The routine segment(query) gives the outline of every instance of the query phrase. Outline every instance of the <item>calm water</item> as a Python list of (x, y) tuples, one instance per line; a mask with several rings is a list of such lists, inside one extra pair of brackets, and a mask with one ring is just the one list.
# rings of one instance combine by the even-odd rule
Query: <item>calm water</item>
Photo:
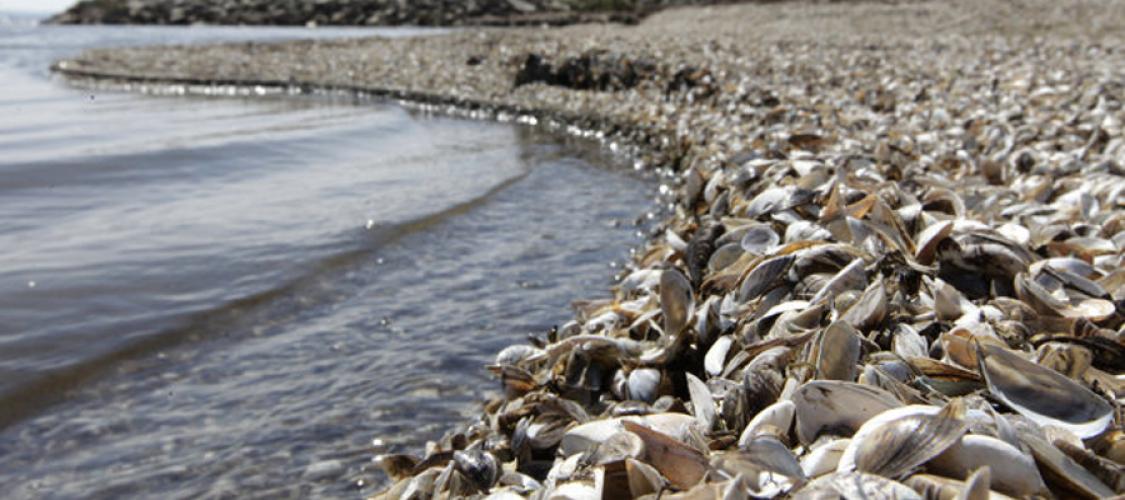
[[(499, 348), (567, 319), (570, 299), (602, 295), (617, 262), (639, 241), (634, 221), (648, 205), (653, 187), (596, 147), (519, 126), (426, 116), (391, 105), (340, 98), (261, 97), (255, 99), (153, 96), (73, 87), (46, 72), (51, 61), (93, 46), (370, 35), (418, 35), (401, 31), (208, 28), (45, 28), (12, 22), (0, 27), (0, 293), (0, 481), (2, 496), (63, 498), (136, 496), (353, 497), (372, 492), (371, 440), (384, 437), (390, 449), (416, 449), (477, 410), (476, 402), (495, 386), (481, 368)], [(334, 470), (309, 478), (310, 464)]]

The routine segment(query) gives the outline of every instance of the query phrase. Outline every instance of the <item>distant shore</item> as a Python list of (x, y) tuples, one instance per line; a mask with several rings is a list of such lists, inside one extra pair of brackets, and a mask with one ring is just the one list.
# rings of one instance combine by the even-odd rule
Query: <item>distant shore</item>
[[(676, 205), (661, 234), (636, 255), (634, 280), (616, 289), (614, 304), (581, 305), (572, 326), (552, 333), (543, 346), (508, 352), (497, 360), (510, 399), (491, 402), (475, 428), (437, 445), (426, 460), (399, 457), (385, 461), (393, 493), (434, 485), (439, 471), (456, 471), (465, 481), (440, 483), (455, 495), (502, 487), (516, 493), (544, 489), (590, 492), (611, 482), (606, 464), (562, 463), (577, 441), (528, 444), (526, 422), (563, 418), (569, 428), (632, 413), (656, 413), (707, 422), (705, 448), (683, 435), (701, 459), (689, 465), (714, 471), (723, 452), (735, 453), (752, 413), (810, 383), (798, 375), (823, 359), (760, 369), (794, 381), (783, 396), (781, 385), (741, 408), (716, 395), (714, 413), (684, 410), (707, 404), (688, 376), (712, 379), (714, 388), (773, 382), (743, 374), (735, 356), (719, 357), (719, 371), (702, 366), (720, 334), (734, 353), (752, 355), (784, 349), (786, 361), (808, 355), (803, 345), (826, 327), (830, 314), (824, 310), (810, 333), (762, 341), (772, 327), (758, 325), (773, 299), (745, 284), (766, 256), (751, 253), (793, 251), (835, 240), (870, 262), (859, 283), (826, 305), (804, 302), (805, 309), (849, 307), (882, 298), (880, 315), (851, 309), (830, 312), (832, 322), (854, 321), (854, 357), (839, 369), (853, 382), (860, 351), (890, 352), (892, 324), (920, 316), (938, 326), (915, 333), (928, 346), (953, 327), (918, 311), (928, 302), (917, 295), (941, 275), (978, 304), (990, 303), (1012, 283), (981, 272), (949, 275), (956, 263), (923, 252), (921, 228), (947, 218), (971, 219), (973, 230), (1020, 222), (993, 205), (1025, 196), (1014, 187), (1034, 174), (1049, 177), (1056, 186), (1075, 186), (1089, 178), (1120, 183), (1122, 164), (1096, 161), (1107, 146), (1091, 133), (1096, 150), (1082, 172), (1051, 157), (1029, 167), (1022, 155), (986, 163), (999, 134), (1034, 151), (1064, 146), (1051, 127), (1069, 127), (1057, 113), (1078, 101), (1089, 104), (1067, 116), (1075, 123), (1090, 119), (1084, 111), (1121, 97), (1095, 98), (1119, 91), (1124, 63), (1125, 13), (1111, 2), (1083, 0), (1062, 6), (1050, 1), (955, 0), (948, 2), (790, 2), (661, 10), (635, 26), (582, 25), (556, 29), (467, 30), (431, 37), (98, 50), (56, 64), (55, 71), (77, 78), (161, 84), (271, 85), (300, 90), (345, 90), (557, 124), (635, 147), (637, 165), (675, 172)], [(645, 373), (657, 379), (640, 408), (620, 404), (621, 390), (634, 391), (634, 377), (591, 381), (577, 354), (554, 356), (546, 367), (538, 354), (598, 345), (597, 337), (668, 354), (677, 362), (619, 352), (608, 373)], [(643, 455), (629, 458), (670, 479), (661, 488), (692, 489), (704, 476), (679, 477), (674, 469)], [(739, 238), (724, 242), (729, 256), (719, 253), (724, 230), (785, 237), (786, 248)], [(507, 485), (473, 467), (495, 470), (498, 460), (508, 473), (534, 480)], [(1039, 261), (1049, 249), (992, 235)], [(1121, 216), (1120, 201), (1098, 199), (1099, 221)], [(774, 273), (780, 290), (794, 297), (805, 283), (789, 283), (794, 273)], [(687, 342), (656, 331), (657, 317), (691, 337)], [(683, 288), (681, 324), (675, 324), (672, 285)], [(877, 216), (892, 220), (862, 236), (857, 227)], [(771, 438), (780, 443), (796, 442), (787, 423)], [(1005, 348), (1035, 353), (1030, 339), (1019, 338)], [(1121, 327), (1120, 312), (1097, 323), (1111, 332)], [(834, 217), (849, 221), (845, 232), (823, 230)], [(709, 314), (730, 316), (729, 330), (718, 330)], [(913, 267), (902, 264), (903, 255), (929, 261)], [(1095, 482), (1087, 485), (1096, 496), (1110, 490)], [(829, 262), (825, 282), (843, 270)], [(1074, 141), (1075, 155), (1093, 151)], [(704, 317), (686, 322), (698, 305)], [(1009, 492), (996, 474), (993, 487)], [(609, 327), (595, 319), (617, 317)], [(737, 311), (724, 309), (738, 296)], [(674, 398), (662, 407), (656, 396)]]
[[(416, 0), (405, 2), (390, 0), (328, 0), (285, 3), (263, 0), (244, 1), (222, 0), (83, 0), (69, 9), (48, 19), (50, 24), (138, 24), (171, 25), (206, 24), (215, 25), (300, 25), (393, 26), (404, 25), (427, 26), (553, 26), (586, 23), (613, 23), (634, 24), (646, 15), (668, 4), (687, 3), (682, 0)], [(713, 1), (691, 3), (718, 3)]]

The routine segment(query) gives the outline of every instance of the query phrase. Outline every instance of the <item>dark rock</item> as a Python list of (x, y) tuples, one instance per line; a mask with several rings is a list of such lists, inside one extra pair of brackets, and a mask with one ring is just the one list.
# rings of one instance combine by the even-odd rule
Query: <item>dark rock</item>
[(516, 75), (514, 84), (517, 87), (530, 83), (541, 82), (553, 84), (555, 79), (554, 72), (550, 64), (545, 62), (542, 57), (537, 54), (528, 54), (522, 66)]
[(698, 93), (701, 97), (707, 97), (712, 95), (718, 90), (715, 81), (709, 70), (689, 66), (684, 67), (677, 71), (669, 81), (666, 90), (666, 94), (670, 94), (679, 92), (694, 91)]
[(579, 90), (615, 91), (633, 88), (641, 82), (653, 79), (657, 73), (657, 65), (646, 59), (632, 59), (623, 55), (601, 50), (592, 50), (578, 56), (565, 59), (556, 67), (537, 54), (529, 54), (517, 74), (514, 82), (516, 87), (532, 83), (542, 83)]

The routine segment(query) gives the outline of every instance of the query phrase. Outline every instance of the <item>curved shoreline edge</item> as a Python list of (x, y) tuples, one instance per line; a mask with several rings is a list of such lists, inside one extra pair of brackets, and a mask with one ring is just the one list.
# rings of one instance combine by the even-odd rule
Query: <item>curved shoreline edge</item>
[[(591, 130), (637, 148), (640, 163), (677, 173), (675, 212), (660, 226), (667, 231), (637, 255), (632, 281), (615, 288), (613, 304), (580, 304), (576, 318), (541, 345), (506, 350), (496, 361), (508, 399), (489, 402), (482, 420), (436, 444), (427, 457), (386, 456), (382, 464), (394, 481), (389, 496), (436, 482), (453, 493), (565, 491), (578, 496), (622, 484), (613, 467), (647, 467), (660, 476), (630, 476), (623, 487), (632, 496), (665, 488), (721, 493), (743, 485), (766, 497), (808, 486), (808, 471), (750, 486), (736, 479), (701, 481), (711, 471), (763, 466), (741, 463), (738, 448), (812, 447), (806, 386), (856, 380), (859, 353), (946, 354), (958, 345), (946, 334), (955, 331), (1037, 359), (1049, 341), (1034, 341), (1033, 331), (1066, 338), (1098, 337), (1119, 345), (1125, 337), (1121, 234), (1125, 231), (1125, 146), (1122, 142), (1125, 8), (1102, 0), (1081, 0), (1062, 10), (1043, 0), (987, 2), (822, 5), (803, 2), (665, 11), (634, 28), (579, 26), (557, 30), (476, 31), (409, 40), (376, 39), (93, 51), (54, 67), (63, 75), (143, 84), (264, 86), (354, 92), (426, 104), (525, 116)], [(1077, 379), (1064, 406), (1110, 412), (1085, 449), (1070, 450), (1056, 463), (1058, 436), (1047, 436), (1035, 424), (1067, 421), (1019, 410), (987, 376), (991, 363), (1035, 371), (990, 349), (939, 360), (973, 390), (954, 396), (928, 386), (882, 379), (880, 390), (905, 403), (991, 408), (984, 391), (1012, 421), (1028, 451), (1031, 468), (1017, 472), (993, 469), (990, 488), (1011, 495), (1072, 492), (1095, 497), (1120, 492), (1124, 484), (1100, 462), (1122, 460), (1121, 429), (1122, 366), (1090, 346), (1095, 358)], [(1029, 302), (1020, 277), (1045, 259), (1077, 255), (1099, 270), (1105, 291), (1097, 310), (1055, 310)], [(797, 292), (814, 285), (766, 268), (815, 240), (838, 241), (864, 270), (858, 283)], [(686, 463), (642, 454), (587, 467), (565, 458), (593, 451), (623, 427), (645, 445), (674, 446), (618, 417), (650, 412), (664, 420), (636, 420), (681, 442)], [(803, 312), (822, 308), (813, 326), (781, 339), (763, 319), (769, 308), (803, 300)], [(724, 234), (764, 223), (789, 246), (759, 248), (740, 239), (729, 262), (711, 264)], [(717, 372), (703, 366), (721, 337), (731, 353), (783, 352), (752, 374), (725, 352)], [(980, 230), (1003, 242), (979, 263), (936, 249), (943, 240), (970, 248)], [(618, 349), (618, 359), (604, 380), (588, 378), (596, 365), (573, 354), (577, 346)], [(1101, 249), (1080, 248), (1077, 235), (1039, 232), (1064, 222), (1085, 225)], [(542, 450), (527, 442), (528, 424), (557, 425), (559, 438)], [(756, 392), (739, 408), (717, 392), (727, 380)], [(757, 415), (785, 415), (784, 403), (796, 401), (783, 428), (752, 428)], [(904, 494), (900, 484), (868, 475), (845, 476), (881, 491)], [(954, 302), (958, 313), (927, 311), (939, 298)], [(824, 345), (854, 360), (837, 365), (820, 352)], [(963, 474), (951, 488), (969, 489), (979, 479)], [(791, 239), (788, 229), (801, 220), (814, 225)], [(848, 275), (851, 264), (830, 269), (825, 280)], [(768, 291), (747, 280), (765, 278), (782, 284)], [(1066, 209), (1078, 200), (1095, 200), (1085, 213)], [(870, 225), (870, 237), (837, 221)], [(901, 347), (899, 337), (922, 341), (922, 348)], [(703, 450), (688, 421), (702, 425)], [(1017, 295), (1034, 314), (1007, 302)], [(728, 296), (739, 306), (734, 311), (719, 306)], [(842, 298), (825, 303), (819, 289)], [(935, 367), (906, 364), (923, 375)], [(691, 377), (715, 382), (701, 390)], [(830, 480), (816, 486), (841, 492)], [(1088, 433), (1086, 423), (1066, 428)], [(955, 229), (953, 219), (973, 223)]]
[(600, 117), (569, 114), (561, 111), (539, 108), (528, 108), (510, 104), (463, 98), (435, 93), (371, 86), (325, 84), (274, 80), (168, 77), (70, 68), (64, 60), (51, 65), (50, 71), (71, 79), (88, 79), (92, 81), (125, 85), (136, 84), (150, 84), (164, 86), (191, 86), (208, 88), (223, 87), (280, 89), (299, 94), (341, 92), (355, 95), (399, 101), (403, 104), (410, 104), (451, 108), (451, 112), (481, 112), (490, 117), (507, 114), (518, 118), (531, 118), (537, 121), (550, 121), (559, 126), (574, 127), (582, 131), (599, 133), (609, 137), (631, 136), (632, 127)]

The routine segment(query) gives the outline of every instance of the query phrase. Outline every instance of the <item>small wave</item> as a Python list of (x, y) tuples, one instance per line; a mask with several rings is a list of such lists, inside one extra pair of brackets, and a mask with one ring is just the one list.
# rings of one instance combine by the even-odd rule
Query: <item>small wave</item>
[(0, 394), (0, 431), (62, 400), (67, 393), (97, 380), (125, 362), (141, 359), (185, 343), (212, 338), (225, 332), (246, 331), (248, 327), (281, 322), (302, 310), (318, 307), (336, 298), (338, 294), (331, 285), (334, 277), (371, 261), (376, 251), (387, 244), (412, 234), (424, 231), (485, 204), (499, 194), (527, 177), (530, 172), (526, 170), (500, 182), (481, 195), (431, 214), (398, 224), (365, 230), (364, 237), (357, 248), (331, 256), (312, 265), (302, 275), (279, 286), (190, 315), (179, 326), (149, 335), (111, 351), (66, 367), (41, 374), (34, 379)]

